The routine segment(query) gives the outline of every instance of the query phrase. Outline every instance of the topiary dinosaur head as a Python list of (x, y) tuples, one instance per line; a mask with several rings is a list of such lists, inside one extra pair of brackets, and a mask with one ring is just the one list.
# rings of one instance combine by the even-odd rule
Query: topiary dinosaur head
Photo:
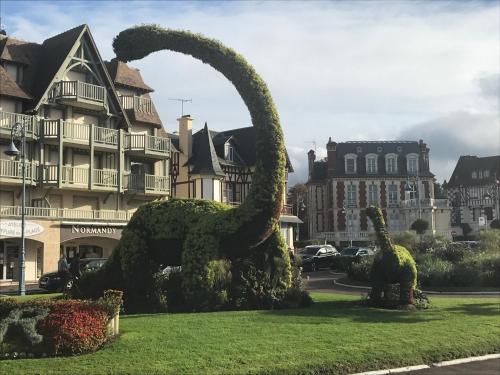
[(380, 208), (375, 206), (368, 206), (365, 211), (366, 214), (371, 220), (375, 227), (376, 226), (381, 224), (385, 227), (385, 223), (382, 212)]

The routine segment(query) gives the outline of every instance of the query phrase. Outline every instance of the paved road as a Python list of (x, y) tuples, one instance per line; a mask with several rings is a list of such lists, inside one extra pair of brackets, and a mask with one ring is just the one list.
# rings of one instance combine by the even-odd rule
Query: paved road
[(480, 361), (463, 364), (449, 366), (439, 367), (435, 367), (428, 369), (420, 370), (412, 372), (408, 372), (407, 374), (416, 375), (500, 375), (500, 359), (493, 359), (491, 360)]

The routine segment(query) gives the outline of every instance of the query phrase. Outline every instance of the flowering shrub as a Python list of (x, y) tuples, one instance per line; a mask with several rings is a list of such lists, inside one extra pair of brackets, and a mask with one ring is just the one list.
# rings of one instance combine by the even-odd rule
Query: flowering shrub
[(49, 315), (42, 321), (38, 325), (39, 331), (43, 336), (49, 351), (55, 354), (78, 354), (96, 350), (106, 342), (107, 338), (107, 326), (108, 316), (106, 311), (97, 305), (83, 301), (71, 300), (66, 301), (60, 301), (53, 303)]

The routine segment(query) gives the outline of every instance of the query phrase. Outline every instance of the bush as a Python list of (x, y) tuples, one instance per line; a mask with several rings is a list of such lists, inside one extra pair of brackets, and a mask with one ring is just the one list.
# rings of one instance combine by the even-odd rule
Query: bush
[(472, 252), (467, 245), (462, 243), (451, 243), (444, 246), (437, 247), (434, 252), (435, 255), (442, 260), (453, 262), (459, 262), (463, 260), (465, 256)]
[(392, 236), (393, 242), (395, 245), (399, 245), (404, 247), (411, 251), (415, 248), (415, 244), (419, 241), (415, 233), (410, 231), (404, 231), (406, 232), (399, 233)]
[(352, 262), (348, 270), (348, 277), (352, 280), (363, 282), (370, 282), (370, 274), (374, 259), (374, 256), (363, 256), (358, 261)]
[(420, 235), (424, 233), (429, 228), (429, 224), (426, 220), (420, 219), (418, 219), (412, 223), (410, 227), (410, 229), (416, 231), (416, 233)]
[(480, 241), (480, 247), (484, 250), (490, 252), (496, 253), (500, 253), (500, 230), (492, 229), (494, 230), (485, 230), (480, 232), (478, 236), (478, 240)]
[(490, 222), (490, 228), (493, 229), (500, 229), (500, 221), (499, 219), (495, 219)]
[(418, 265), (418, 270), (419, 272), (418, 277), (422, 286), (428, 287), (431, 286), (445, 286), (450, 285), (451, 273), (454, 265), (450, 262), (436, 258), (431, 255), (426, 255), (421, 258), (421, 261)]
[(106, 311), (98, 306), (84, 301), (70, 300), (55, 302), (52, 306), (50, 312), (46, 318), (39, 323), (39, 330), (43, 337), (49, 351), (54, 354), (79, 354), (94, 351), (103, 345), (107, 339), (107, 329), (108, 315)]
[(17, 338), (25, 339), (31, 347), (32, 346), (42, 343), (43, 336), (37, 333), (36, 328), (37, 323), (46, 317), (50, 309), (37, 307), (18, 307), (11, 310), (7, 316), (0, 321), (0, 344), (5, 342), (9, 332), (13, 329), (17, 331)]

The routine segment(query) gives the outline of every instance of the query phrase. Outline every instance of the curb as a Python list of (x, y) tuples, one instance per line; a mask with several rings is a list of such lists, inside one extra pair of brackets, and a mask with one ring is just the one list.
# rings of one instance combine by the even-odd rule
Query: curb
[[(449, 292), (429, 291), (425, 291), (424, 289), (423, 293), (430, 295), (464, 295), (479, 296), (490, 295), (494, 296), (496, 295), (500, 296), (500, 292), (493, 291), (473, 292)], [(367, 292), (371, 290), (371, 287), (365, 286), (360, 286), (352, 285), (341, 283), (333, 279), (333, 284), (342, 287), (362, 290)]]
[(379, 370), (357, 373), (350, 375), (383, 375), (397, 373), (401, 373), (421, 370), (424, 369), (428, 369), (434, 367), (442, 367), (461, 364), (482, 361), (500, 358), (500, 353), (495, 353), (481, 356), (471, 357), (458, 359), (433, 363), (429, 366), (430, 365), (420, 365), (404, 367), (391, 369)]

